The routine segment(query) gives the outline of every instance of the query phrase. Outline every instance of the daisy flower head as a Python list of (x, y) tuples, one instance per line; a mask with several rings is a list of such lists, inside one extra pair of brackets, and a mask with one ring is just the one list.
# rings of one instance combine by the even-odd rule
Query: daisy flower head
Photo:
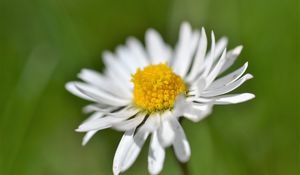
[(117, 47), (115, 53), (103, 52), (103, 58), (106, 68), (102, 74), (89, 69), (83, 69), (78, 76), (82, 81), (66, 83), (66, 88), (72, 93), (93, 103), (84, 108), (84, 112), (91, 113), (90, 117), (80, 125), (76, 131), (86, 133), (81, 144), (85, 145), (97, 131), (108, 128), (124, 132), (116, 151), (113, 162), (113, 173), (116, 175), (127, 170), (134, 162), (138, 156), (146, 140), (150, 137), (150, 144), (148, 158), (148, 169), (151, 174), (158, 174), (162, 170), (165, 157), (165, 149), (172, 146), (177, 159), (181, 162), (187, 162), (191, 154), (190, 146), (179, 120), (181, 118), (185, 118), (197, 123), (210, 114), (214, 105), (220, 105), (240, 103), (251, 99), (255, 97), (252, 93), (228, 94), (240, 86), (247, 80), (252, 78), (252, 74), (245, 74), (248, 65), (247, 61), (241, 68), (220, 77), (234, 62), (242, 50), (242, 46), (226, 51), (227, 39), (222, 38), (216, 42), (213, 31), (211, 35), (210, 47), (205, 30), (193, 30), (188, 22), (183, 22), (180, 28), (179, 39), (174, 49), (164, 42), (159, 33), (152, 29), (147, 30), (145, 37), (145, 47), (136, 38), (129, 38), (124, 45)]

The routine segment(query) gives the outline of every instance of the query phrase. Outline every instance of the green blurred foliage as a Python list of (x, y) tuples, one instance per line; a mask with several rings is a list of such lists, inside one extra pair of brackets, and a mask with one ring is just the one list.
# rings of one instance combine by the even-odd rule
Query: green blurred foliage
[[(229, 48), (242, 44), (244, 49), (234, 68), (248, 60), (250, 64), (249, 71), (256, 77), (238, 90), (254, 92), (258, 98), (249, 102), (237, 105), (215, 107), (214, 114), (197, 124), (185, 120), (183, 124), (192, 147), (192, 157), (189, 165), (194, 175), (295, 175), (300, 173), (299, 150), (299, 56), (300, 4), (298, 0), (188, 0), (184, 1), (178, 0), (146, 0), (110, 1), (88, 0), (0, 0), (0, 75), (1, 79), (0, 98), (0, 175), (79, 175), (86, 174), (93, 175), (112, 174), (112, 158), (122, 133), (110, 130), (103, 131), (96, 135), (86, 147), (80, 146), (82, 135), (73, 131), (86, 116), (80, 110), (87, 102), (71, 95), (64, 89), (65, 82), (76, 79), (76, 74), (84, 67), (101, 70), (103, 66), (101, 59), (101, 52), (107, 49), (112, 51), (119, 44), (124, 43), (127, 36), (135, 36), (143, 40), (145, 30), (150, 27), (157, 29), (164, 37), (166, 41), (175, 44), (180, 23), (185, 20), (191, 22), (194, 27), (205, 27), (208, 31), (213, 29), (218, 38), (226, 34), (230, 40)], [(136, 162), (125, 174), (147, 174), (147, 145)], [(179, 175), (180, 171), (177, 166), (171, 151), (169, 149), (162, 174)]]

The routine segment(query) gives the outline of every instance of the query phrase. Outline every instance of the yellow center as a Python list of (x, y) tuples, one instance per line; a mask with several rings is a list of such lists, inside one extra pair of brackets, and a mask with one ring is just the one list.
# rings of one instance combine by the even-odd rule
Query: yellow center
[(135, 105), (149, 112), (160, 111), (170, 109), (174, 106), (175, 100), (178, 95), (186, 92), (186, 86), (184, 82), (181, 77), (175, 74), (170, 67), (166, 64), (162, 63), (163, 64), (151, 65), (147, 66), (142, 70), (137, 68), (137, 72), (132, 76), (132, 81), (134, 84), (134, 101)]

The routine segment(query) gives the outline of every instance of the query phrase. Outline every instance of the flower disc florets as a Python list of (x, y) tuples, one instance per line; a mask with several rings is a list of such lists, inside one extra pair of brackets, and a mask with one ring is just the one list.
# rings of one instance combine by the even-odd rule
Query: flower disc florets
[(142, 70), (137, 68), (137, 72), (132, 76), (132, 81), (134, 84), (134, 93), (133, 91), (135, 105), (149, 112), (160, 111), (170, 109), (174, 106), (175, 100), (177, 96), (181, 94), (186, 92), (186, 86), (184, 82), (180, 76), (176, 75), (173, 71), (167, 64), (162, 63), (155, 65), (150, 65), (146, 67)]

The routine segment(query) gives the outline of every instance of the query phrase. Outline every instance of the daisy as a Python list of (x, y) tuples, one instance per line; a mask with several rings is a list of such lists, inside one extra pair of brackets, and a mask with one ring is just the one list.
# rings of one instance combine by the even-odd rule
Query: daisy
[(181, 162), (187, 162), (191, 154), (190, 146), (179, 120), (182, 117), (197, 123), (210, 114), (214, 105), (237, 104), (251, 99), (255, 97), (252, 93), (227, 94), (241, 85), (247, 80), (252, 78), (251, 74), (244, 74), (248, 65), (247, 61), (241, 68), (220, 77), (234, 62), (242, 50), (242, 46), (226, 51), (227, 39), (222, 38), (216, 42), (213, 31), (211, 35), (211, 46), (207, 52), (208, 41), (205, 30), (192, 30), (191, 25), (185, 22), (181, 25), (178, 42), (174, 50), (167, 44), (163, 40), (159, 33), (152, 29), (147, 30), (145, 38), (145, 48), (136, 38), (128, 38), (126, 45), (118, 46), (115, 53), (104, 52), (103, 57), (106, 68), (102, 74), (88, 69), (83, 69), (78, 76), (83, 82), (68, 82), (65, 87), (72, 93), (93, 103), (84, 108), (84, 112), (91, 113), (90, 117), (80, 125), (76, 131), (86, 133), (83, 139), (83, 146), (87, 143), (95, 133), (103, 129), (110, 128), (124, 132), (116, 151), (113, 162), (113, 173), (116, 175), (127, 170), (137, 158), (146, 139), (151, 137), (148, 157), (148, 169), (151, 174), (158, 174), (162, 170), (165, 157), (165, 148), (173, 147), (177, 159)]

